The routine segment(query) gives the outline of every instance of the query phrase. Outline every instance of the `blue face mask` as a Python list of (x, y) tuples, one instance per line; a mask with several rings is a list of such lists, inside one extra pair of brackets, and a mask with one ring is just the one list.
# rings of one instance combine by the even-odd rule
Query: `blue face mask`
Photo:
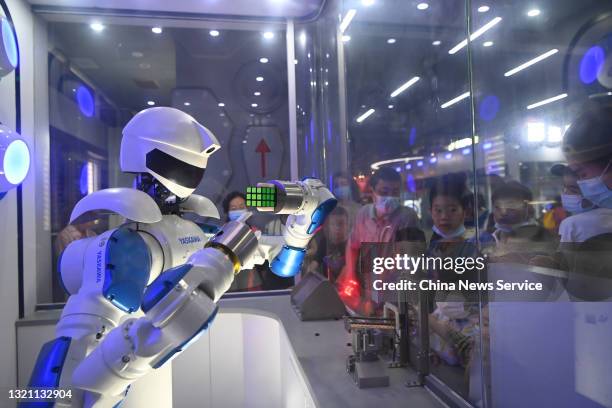
[(245, 209), (241, 209), (239, 210), (230, 210), (228, 213), (228, 217), (230, 221), (234, 221), (238, 219), (241, 215), (245, 214), (248, 211)]
[(375, 199), (375, 203), (374, 203), (379, 215), (389, 215), (395, 211), (401, 206), (401, 202), (399, 197), (391, 196), (376, 196)]
[(594, 206), (590, 205), (584, 209), (582, 205), (583, 201), (587, 201), (580, 195), (570, 194), (561, 194), (561, 200), (563, 208), (567, 211), (575, 215), (581, 213), (592, 210)]
[(459, 228), (454, 231), (450, 233), (445, 233), (440, 230), (434, 225), (432, 228), (433, 231), (440, 236), (445, 239), (452, 239), (460, 237), (464, 235), (465, 231), (465, 226), (461, 225)]
[(610, 190), (602, 180), (603, 175), (607, 172), (612, 161), (610, 161), (600, 176), (584, 180), (580, 180), (577, 182), (584, 198), (588, 200), (599, 207), (612, 209), (612, 190)]
[(333, 192), (336, 197), (337, 198), (341, 200), (346, 200), (351, 198), (351, 188), (348, 186), (339, 186), (334, 189)]

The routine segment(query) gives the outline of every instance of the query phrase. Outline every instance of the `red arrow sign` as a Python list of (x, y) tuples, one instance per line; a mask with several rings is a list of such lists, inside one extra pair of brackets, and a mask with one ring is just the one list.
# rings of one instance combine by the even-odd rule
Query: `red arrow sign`
[(271, 151), (265, 140), (265, 139), (262, 138), (260, 142), (258, 144), (255, 151), (261, 154), (261, 177), (264, 178), (266, 177), (266, 159), (265, 155), (271, 152)]

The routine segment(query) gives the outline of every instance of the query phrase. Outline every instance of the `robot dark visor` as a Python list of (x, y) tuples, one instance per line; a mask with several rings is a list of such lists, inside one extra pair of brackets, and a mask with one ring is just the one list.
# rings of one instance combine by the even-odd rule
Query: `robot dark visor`
[(178, 159), (158, 149), (155, 149), (146, 154), (146, 167), (163, 177), (183, 187), (194, 189), (199, 185), (206, 169), (194, 166)]

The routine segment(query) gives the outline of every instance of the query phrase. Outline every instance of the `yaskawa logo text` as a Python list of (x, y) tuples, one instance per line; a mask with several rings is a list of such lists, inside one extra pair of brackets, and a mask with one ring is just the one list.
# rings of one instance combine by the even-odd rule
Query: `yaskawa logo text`
[(188, 236), (186, 237), (178, 238), (179, 242), (183, 245), (184, 245), (201, 242), (201, 238), (197, 236)]
[(96, 255), (96, 283), (99, 283), (102, 279), (102, 251), (98, 251)]

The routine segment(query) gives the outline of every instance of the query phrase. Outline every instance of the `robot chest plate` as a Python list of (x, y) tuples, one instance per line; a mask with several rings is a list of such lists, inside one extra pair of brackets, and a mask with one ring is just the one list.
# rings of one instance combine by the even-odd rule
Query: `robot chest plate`
[(161, 221), (153, 224), (141, 225), (140, 229), (147, 232), (152, 235), (160, 245), (163, 255), (163, 271), (173, 267), (184, 264), (193, 253), (203, 248), (208, 238), (197, 224), (174, 215), (165, 215)]

